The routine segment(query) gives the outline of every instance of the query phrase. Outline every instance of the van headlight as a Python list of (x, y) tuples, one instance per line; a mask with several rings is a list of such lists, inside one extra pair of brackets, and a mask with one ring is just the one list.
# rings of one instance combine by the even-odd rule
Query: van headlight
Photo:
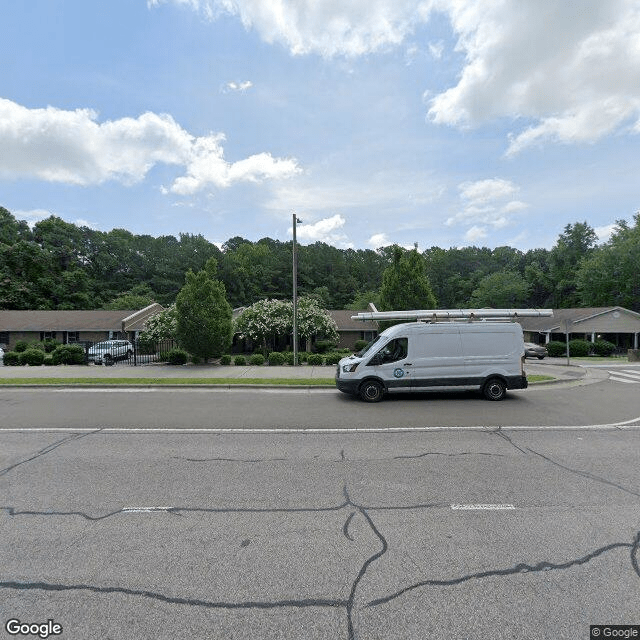
[(359, 363), (354, 363), (352, 364), (347, 364), (342, 366), (342, 371), (345, 373), (350, 373), (354, 372), (357, 368)]

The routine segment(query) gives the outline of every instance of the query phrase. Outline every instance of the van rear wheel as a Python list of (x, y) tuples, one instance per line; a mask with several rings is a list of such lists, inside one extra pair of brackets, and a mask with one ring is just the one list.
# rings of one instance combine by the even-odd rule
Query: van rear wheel
[(360, 386), (359, 393), (362, 400), (373, 403), (381, 401), (384, 394), (384, 388), (382, 384), (375, 380), (367, 380)]
[(496, 378), (492, 378), (486, 382), (483, 388), (483, 393), (486, 399), (493, 401), (498, 401), (503, 400), (506, 395), (507, 388), (503, 380)]

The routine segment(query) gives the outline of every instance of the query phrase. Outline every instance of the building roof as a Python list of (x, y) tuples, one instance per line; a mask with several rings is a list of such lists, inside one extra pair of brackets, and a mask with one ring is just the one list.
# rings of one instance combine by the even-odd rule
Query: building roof
[(378, 322), (369, 320), (365, 321), (358, 320), (354, 320), (350, 317), (360, 312), (351, 310), (329, 310), (328, 312), (336, 323), (339, 332), (351, 331), (355, 332), (368, 331), (378, 331)]
[[(7, 332), (26, 331), (122, 331), (124, 321), (129, 320), (129, 328), (123, 330), (129, 331), (139, 330), (138, 324), (141, 318), (140, 313), (147, 311), (146, 315), (142, 316), (144, 320), (163, 308), (159, 305), (152, 305), (142, 310), (0, 310), (0, 331)], [(153, 313), (149, 313), (150, 307), (154, 307)]]
[(553, 309), (553, 317), (537, 317), (523, 318), (518, 320), (524, 330), (528, 331), (551, 332), (564, 332), (567, 320), (570, 324), (572, 332), (579, 331), (580, 324), (595, 318), (616, 312), (636, 317), (640, 321), (640, 314), (618, 306), (608, 307), (573, 308), (565, 309)]

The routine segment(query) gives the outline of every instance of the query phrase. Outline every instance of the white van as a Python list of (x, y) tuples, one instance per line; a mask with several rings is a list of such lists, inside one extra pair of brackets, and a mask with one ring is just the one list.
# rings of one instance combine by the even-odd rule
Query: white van
[(413, 322), (395, 325), (387, 329), (359, 353), (340, 360), (336, 374), (336, 386), (342, 392), (358, 395), (366, 402), (379, 402), (387, 392), (403, 391), (454, 390), (480, 390), (488, 400), (498, 401), (505, 397), (507, 389), (525, 389), (528, 385), (524, 369), (524, 344), (522, 328), (517, 322), (476, 321), (472, 322), (447, 322), (437, 323)]

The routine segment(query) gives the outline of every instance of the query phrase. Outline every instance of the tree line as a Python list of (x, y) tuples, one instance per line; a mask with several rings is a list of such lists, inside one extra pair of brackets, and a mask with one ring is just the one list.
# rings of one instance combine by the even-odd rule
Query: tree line
[[(378, 249), (339, 249), (321, 242), (298, 247), (298, 295), (312, 295), (326, 309), (363, 309), (371, 300), (381, 308), (536, 307), (556, 308), (621, 305), (640, 312), (640, 214), (635, 215), (632, 224), (619, 220), (610, 239), (599, 246), (595, 232), (585, 221), (567, 224), (551, 249), (533, 249), (525, 252), (506, 246), (490, 249), (485, 247), (441, 248), (435, 246), (422, 251), (391, 246)], [(266, 238), (253, 242), (238, 236), (230, 239), (220, 248), (200, 235), (159, 236), (137, 235), (121, 228), (106, 232), (72, 224), (52, 215), (31, 227), (0, 206), (0, 309), (138, 309), (154, 301), (169, 306), (185, 284), (185, 273), (203, 271), (208, 260), (215, 257), (216, 279), (223, 283), (230, 307), (248, 306), (261, 299), (288, 300), (292, 291), (292, 243)]]

